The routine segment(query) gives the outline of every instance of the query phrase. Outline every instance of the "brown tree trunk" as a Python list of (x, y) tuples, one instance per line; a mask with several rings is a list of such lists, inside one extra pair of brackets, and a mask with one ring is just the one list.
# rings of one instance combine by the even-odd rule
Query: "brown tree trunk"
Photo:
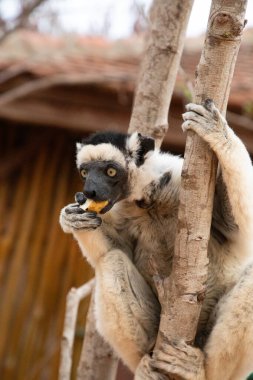
[[(192, 343), (195, 337), (197, 325), (204, 293), (207, 276), (207, 247), (210, 235), (210, 231), (216, 175), (216, 157), (209, 147), (202, 139), (192, 132), (188, 131), (180, 194), (180, 204), (178, 218), (178, 227), (175, 245), (175, 253), (173, 263), (173, 294), (169, 295), (167, 316), (163, 315), (161, 323), (170, 339), (177, 337), (183, 338), (187, 343)], [(197, 70), (197, 74), (195, 90), (195, 103), (201, 103), (208, 98), (213, 99), (217, 107), (225, 114), (235, 64), (240, 44), (242, 31), (244, 27), (244, 20), (247, 0), (242, 0), (234, 2), (221, 0), (213, 0), (209, 18), (207, 33), (205, 43)]]
[[(175, 244), (175, 252), (171, 276), (159, 284), (162, 309), (159, 331), (155, 349), (160, 350), (163, 346), (163, 342), (172, 342), (182, 338), (188, 345), (194, 342), (202, 302), (204, 298), (208, 264), (207, 249), (210, 233), (213, 202), (216, 174), (217, 162), (216, 158), (206, 143), (190, 130), (187, 135), (185, 157), (182, 175), (182, 181), (180, 195), (180, 204), (178, 218), (178, 226)], [(232, 2), (228, 0), (213, 0), (209, 18), (205, 43), (197, 70), (197, 74), (195, 90), (195, 103), (201, 103), (208, 98), (213, 99), (217, 107), (225, 114), (229, 92), (241, 39), (241, 34), (244, 27), (244, 20), (247, 0)], [(150, 369), (145, 368), (145, 379), (156, 379), (161, 378)], [(140, 370), (139, 379), (144, 379)]]
[(130, 133), (137, 131), (155, 138), (157, 144), (159, 147), (168, 128), (168, 112), (178, 70), (184, 43), (186, 30), (191, 10), (193, 4), (193, 0), (187, 0), (183, 1), (177, 0), (154, 0), (150, 13), (150, 35), (145, 55), (141, 65), (141, 71), (136, 91), (134, 105), (131, 118), (129, 130)]

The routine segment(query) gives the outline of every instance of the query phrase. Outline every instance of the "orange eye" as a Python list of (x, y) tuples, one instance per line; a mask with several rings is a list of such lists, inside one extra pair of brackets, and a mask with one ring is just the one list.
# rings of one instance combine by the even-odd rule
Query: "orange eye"
[(80, 174), (82, 178), (86, 178), (87, 176), (87, 170), (83, 169), (81, 169), (80, 172)]
[(116, 169), (115, 169), (112, 167), (111, 167), (107, 169), (107, 175), (111, 177), (114, 177), (117, 173)]

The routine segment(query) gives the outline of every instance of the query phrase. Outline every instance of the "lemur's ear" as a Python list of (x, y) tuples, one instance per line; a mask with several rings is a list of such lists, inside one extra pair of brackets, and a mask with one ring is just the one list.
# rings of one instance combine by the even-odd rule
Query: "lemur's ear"
[(150, 151), (154, 150), (155, 146), (155, 142), (153, 138), (146, 136), (145, 136), (140, 133), (135, 132), (130, 136), (128, 140), (127, 145), (128, 154), (129, 154), (131, 158), (133, 158), (137, 166), (141, 166), (144, 163), (145, 159), (145, 155)]
[(155, 142), (153, 138), (146, 136), (144, 136), (140, 133), (138, 133), (139, 147), (138, 151), (137, 152), (137, 159), (136, 164), (137, 166), (141, 166), (144, 163), (145, 159), (145, 155), (150, 151), (154, 150), (155, 146)]
[(151, 137), (145, 136), (140, 133), (134, 132), (133, 134), (129, 136), (127, 143), (127, 147), (128, 153), (134, 160), (136, 165), (140, 166), (144, 163), (145, 159), (145, 155), (149, 152), (155, 149), (155, 140)]
[(82, 149), (83, 145), (82, 143), (76, 143), (76, 153), (77, 153)]

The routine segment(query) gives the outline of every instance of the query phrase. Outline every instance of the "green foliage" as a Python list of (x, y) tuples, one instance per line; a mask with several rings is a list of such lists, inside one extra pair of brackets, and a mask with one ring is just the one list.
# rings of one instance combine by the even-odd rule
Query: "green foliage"
[(253, 380), (253, 373), (246, 379), (249, 380)]
[(253, 116), (253, 103), (252, 101), (248, 101), (244, 104), (243, 105), (243, 113), (247, 116), (252, 118)]

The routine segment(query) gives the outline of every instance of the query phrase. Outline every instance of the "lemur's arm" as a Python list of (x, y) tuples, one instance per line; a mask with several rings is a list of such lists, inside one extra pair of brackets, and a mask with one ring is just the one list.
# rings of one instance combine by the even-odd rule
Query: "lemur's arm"
[[(211, 101), (206, 108), (200, 105), (190, 104), (187, 107), (187, 111), (183, 116), (184, 120), (183, 127), (184, 130), (190, 129), (194, 131), (208, 143), (217, 156), (221, 167), (222, 175), (226, 189), (220, 191), (227, 191), (229, 202), (231, 206), (233, 218), (239, 232), (243, 238), (251, 236), (253, 224), (253, 173), (251, 161), (248, 153), (245, 147), (239, 138), (234, 133), (213, 103)], [(231, 223), (230, 228), (235, 231), (235, 226), (232, 222), (231, 216), (228, 210), (228, 219)], [(224, 209), (224, 215), (226, 215), (226, 210)]]
[(238, 231), (238, 227), (236, 223), (232, 212), (232, 208), (230, 203), (228, 194), (226, 186), (223, 179), (222, 172), (219, 165), (218, 172), (216, 182), (214, 198), (213, 212), (212, 219), (211, 233), (216, 239), (216, 240), (222, 244), (230, 239), (232, 235)]
[(124, 249), (119, 249), (122, 244), (120, 237), (117, 238), (114, 230), (109, 230), (110, 226), (107, 227), (96, 214), (87, 212), (83, 213), (77, 205), (73, 204), (62, 209), (60, 216), (60, 224), (65, 232), (72, 233), (77, 240), (83, 254), (94, 268), (96, 273), (95, 308), (96, 325), (99, 331), (106, 340), (111, 344), (113, 348), (125, 361), (130, 368), (134, 371), (142, 356), (152, 350), (155, 340), (159, 322), (160, 306), (153, 292), (128, 256), (129, 246), (129, 242), (125, 242)]
[(60, 217), (60, 223), (63, 230), (67, 233), (72, 233), (78, 243), (83, 254), (94, 268), (101, 256), (111, 249), (109, 240), (106, 237), (104, 233), (103, 228), (101, 225), (102, 221), (100, 217), (96, 214), (92, 212), (85, 212), (80, 208), (78, 204), (70, 204), (65, 207), (61, 210)]

